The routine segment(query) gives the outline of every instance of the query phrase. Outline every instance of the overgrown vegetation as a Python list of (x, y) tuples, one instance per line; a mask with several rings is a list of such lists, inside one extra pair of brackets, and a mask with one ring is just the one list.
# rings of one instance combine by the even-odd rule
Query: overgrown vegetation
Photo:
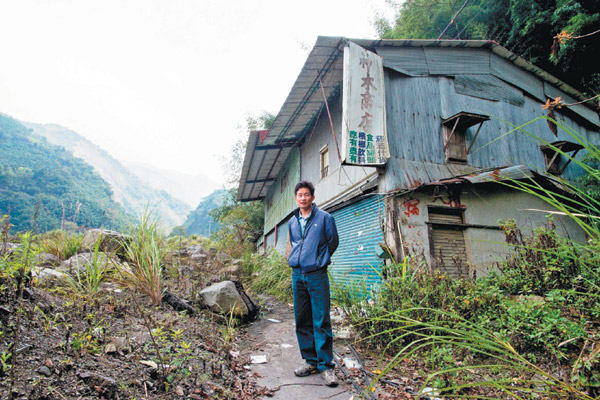
[(266, 255), (260, 255), (253, 252), (245, 255), (243, 261), (243, 267), (244, 279), (248, 284), (248, 288), (254, 293), (262, 293), (278, 299), (284, 303), (288, 303), (292, 301), (291, 271), (286, 259), (275, 251), (271, 251)]
[[(191, 237), (173, 238), (169, 243), (157, 228), (157, 219), (149, 211), (142, 216), (138, 225), (121, 244), (123, 248), (99, 239), (88, 250), (77, 233), (55, 232), (39, 237), (28, 233), (13, 238), (8, 235), (10, 223), (8, 215), (0, 218), (0, 397), (9, 399), (26, 397), (34, 399), (67, 398), (141, 398), (174, 399), (194, 394), (201, 398), (248, 399), (262, 397), (241, 367), (242, 359), (232, 353), (236, 322), (232, 316), (222, 326), (214, 322), (210, 312), (204, 312), (197, 293), (216, 272), (209, 269), (211, 263), (200, 263), (185, 255), (182, 247), (193, 248), (205, 240)], [(33, 275), (38, 250), (52, 250), (62, 263), (59, 270), (64, 272), (53, 277)], [(193, 313), (177, 311), (160, 301), (165, 289), (186, 299), (193, 299), (189, 304), (196, 307)], [(221, 264), (212, 259), (216, 269)], [(62, 258), (73, 255), (68, 262)]]
[[(403, 264), (392, 263), (382, 275), (386, 277), (379, 289), (368, 299), (361, 295), (367, 287), (338, 292), (335, 298), (352, 321), (364, 343), (391, 358), (391, 362), (382, 367), (384, 374), (404, 361), (422, 359), (422, 372), (427, 378), (423, 386), (431, 386), (442, 397), (517, 398), (565, 398), (591, 399), (600, 395), (600, 273), (600, 233), (597, 222), (600, 215), (600, 201), (583, 188), (563, 181), (569, 192), (545, 188), (533, 180), (507, 181), (509, 186), (545, 200), (553, 211), (571, 217), (588, 235), (587, 243), (578, 243), (556, 235), (553, 218), (549, 217), (547, 226), (535, 229), (530, 236), (525, 236), (512, 220), (502, 222), (507, 244), (511, 249), (512, 255), (500, 265), (500, 270), (477, 280), (454, 279), (405, 259)], [(586, 170), (585, 183), (598, 184), (600, 173), (597, 168), (600, 152), (598, 148), (567, 128), (558, 125), (589, 151), (585, 160), (570, 160)], [(564, 158), (570, 156), (556, 148)], [(524, 131), (525, 126), (514, 128)]]

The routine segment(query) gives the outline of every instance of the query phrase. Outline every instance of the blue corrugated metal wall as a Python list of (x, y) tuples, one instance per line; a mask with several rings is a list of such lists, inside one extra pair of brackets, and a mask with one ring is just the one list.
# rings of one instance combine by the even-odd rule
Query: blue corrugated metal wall
[[(384, 214), (384, 203), (381, 196), (374, 195), (331, 213), (335, 220), (340, 238), (340, 243), (339, 247), (332, 257), (332, 262), (329, 269), (334, 285), (348, 289), (356, 288), (361, 295), (364, 287), (368, 290), (375, 284), (379, 283), (381, 279), (378, 273), (382, 267), (382, 260), (378, 255), (381, 251), (379, 244), (384, 241), (381, 223)], [(333, 295), (336, 296), (335, 289)]]

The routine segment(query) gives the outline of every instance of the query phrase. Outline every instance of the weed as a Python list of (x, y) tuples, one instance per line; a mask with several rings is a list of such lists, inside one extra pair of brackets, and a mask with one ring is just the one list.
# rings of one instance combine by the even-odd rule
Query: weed
[(56, 230), (44, 234), (40, 239), (39, 252), (44, 253), (52, 254), (63, 260), (65, 260), (77, 254), (81, 247), (83, 239), (83, 235), (74, 233), (67, 233), (60, 230)]
[(225, 322), (221, 327), (223, 340), (226, 344), (230, 343), (235, 338), (235, 334), (237, 319), (235, 318), (236, 308), (232, 308), (226, 315)]
[(158, 305), (161, 303), (163, 291), (162, 277), (163, 267), (162, 262), (169, 249), (165, 238), (159, 231), (157, 226), (158, 220), (147, 208), (140, 218), (140, 222), (137, 228), (133, 231), (131, 239), (123, 243), (126, 257), (129, 262), (120, 266), (121, 275), (125, 284), (150, 297), (154, 305)]
[(53, 329), (56, 326), (60, 324), (56, 322), (59, 319), (64, 319), (63, 315), (60, 313), (56, 313), (55, 315), (51, 317), (48, 315), (41, 309), (36, 305), (34, 309), (35, 310), (39, 312), (42, 316), (44, 321), (44, 333), (47, 335), (49, 331)]
[(74, 269), (72, 275), (66, 273), (64, 274), (71, 288), (77, 292), (89, 298), (93, 298), (97, 295), (102, 283), (105, 282), (113, 269), (113, 262), (108, 256), (100, 251), (101, 238), (99, 237), (95, 243), (92, 255), (92, 259), (83, 263), (83, 266), (77, 265)]

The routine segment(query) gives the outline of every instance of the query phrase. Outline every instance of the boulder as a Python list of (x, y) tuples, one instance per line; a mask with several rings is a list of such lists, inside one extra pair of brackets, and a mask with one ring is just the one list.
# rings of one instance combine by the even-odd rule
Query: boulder
[(53, 254), (45, 253), (39, 253), (34, 256), (33, 260), (33, 265), (39, 267), (52, 268), (56, 267), (60, 265), (62, 261), (59, 257)]
[(123, 243), (128, 242), (131, 238), (128, 236), (115, 231), (100, 229), (90, 229), (85, 232), (82, 242), (82, 248), (92, 250), (94, 250), (98, 240), (100, 240), (99, 250), (108, 253), (118, 253), (122, 248)]
[(37, 279), (39, 283), (51, 278), (60, 279), (64, 278), (64, 273), (57, 270), (53, 268), (39, 267), (32, 267), (32, 277)]
[[(85, 270), (87, 266), (93, 262), (94, 258), (94, 253), (80, 253), (70, 258), (62, 263), (58, 268), (59, 270), (67, 272), (72, 272), (73, 270), (77, 270), (81, 271)], [(102, 268), (107, 268), (113, 265), (119, 261), (117, 257), (103, 252), (98, 252), (97, 261)]]
[(204, 288), (200, 293), (205, 304), (214, 312), (226, 314), (233, 313), (234, 316), (244, 318), (248, 315), (249, 310), (238, 291), (234, 282), (232, 281), (223, 281)]

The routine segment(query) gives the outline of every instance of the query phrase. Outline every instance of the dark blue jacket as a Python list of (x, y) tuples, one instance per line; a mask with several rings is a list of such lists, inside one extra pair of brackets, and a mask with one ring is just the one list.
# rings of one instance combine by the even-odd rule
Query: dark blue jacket
[(304, 232), (304, 236), (302, 236), (299, 220), (300, 211), (298, 207), (293, 213), (288, 226), (290, 240), (292, 248), (288, 258), (288, 264), (294, 268), (301, 268), (303, 272), (311, 272), (325, 267), (331, 263), (331, 257), (338, 247), (339, 241), (337, 230), (334, 219), (329, 213), (321, 210), (313, 203), (311, 215), (306, 224)]

